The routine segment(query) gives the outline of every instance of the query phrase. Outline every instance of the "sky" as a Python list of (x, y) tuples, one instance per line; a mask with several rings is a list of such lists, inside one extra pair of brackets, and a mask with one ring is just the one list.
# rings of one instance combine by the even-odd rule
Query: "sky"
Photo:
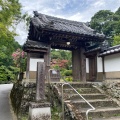
[[(44, 14), (49, 15), (66, 19), (83, 22), (88, 22), (90, 21), (92, 16), (94, 16), (94, 14), (100, 10), (112, 10), (110, 11), (115, 12), (120, 6), (120, 0), (19, 0), (19, 1), (22, 5), (23, 6), (21, 10), (22, 14), (27, 13), (31, 16), (33, 16), (33, 11), (37, 11)], [(16, 41), (17, 41), (22, 45), (23, 45), (27, 38), (28, 30), (26, 28), (24, 23), (22, 22), (16, 27), (16, 31), (18, 35), (18, 36), (15, 37)]]

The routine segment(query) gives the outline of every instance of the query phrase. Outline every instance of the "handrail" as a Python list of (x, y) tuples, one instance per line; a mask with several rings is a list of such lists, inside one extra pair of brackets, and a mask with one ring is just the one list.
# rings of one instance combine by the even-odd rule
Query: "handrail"
[[(63, 84), (62, 85), (62, 108), (63, 116), (63, 120), (64, 120), (64, 96), (63, 89), (64, 91), (63, 87), (64, 89), (64, 85), (68, 85), (81, 97), (91, 108), (92, 109), (88, 109), (86, 112), (86, 119), (88, 120), (88, 113), (93, 110), (95, 110), (95, 107), (94, 107), (81, 95), (75, 88), (70, 85), (71, 84), (67, 82), (64, 80), (65, 79), (61, 77), (65, 83)], [(50, 69), (49, 72), (52, 70), (53, 70), (55, 69)], [(49, 73), (49, 75), (50, 75), (50, 74)], [(49, 77), (50, 79), (50, 76)], [(50, 81), (49, 80), (49, 82), (50, 82)]]

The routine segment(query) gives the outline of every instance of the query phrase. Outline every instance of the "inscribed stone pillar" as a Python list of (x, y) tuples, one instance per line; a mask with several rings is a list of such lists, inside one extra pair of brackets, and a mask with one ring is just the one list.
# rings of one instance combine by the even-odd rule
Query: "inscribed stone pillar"
[(36, 85), (36, 102), (31, 102), (29, 106), (29, 116), (28, 120), (51, 120), (51, 114), (50, 103), (46, 102), (45, 99), (45, 62), (37, 62), (37, 70)]
[(74, 81), (86, 81), (86, 58), (84, 54), (84, 48), (80, 47), (82, 48), (77, 49), (72, 51), (72, 64), (73, 78)]
[(29, 80), (29, 74), (30, 62), (30, 53), (27, 53), (27, 61), (26, 74), (26, 80)]
[(37, 70), (36, 83), (36, 101), (43, 101), (45, 98), (45, 62), (37, 62)]

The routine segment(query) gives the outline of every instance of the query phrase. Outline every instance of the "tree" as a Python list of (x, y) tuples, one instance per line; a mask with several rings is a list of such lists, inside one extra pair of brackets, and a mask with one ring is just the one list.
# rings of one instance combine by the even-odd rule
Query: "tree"
[[(13, 23), (14, 23), (19, 19), (21, 14), (20, 10), (21, 8), (21, 4), (17, 1), (19, 0), (0, 0), (0, 4), (1, 8), (0, 13), (0, 32), (1, 30), (0, 35), (0, 46), (4, 45), (8, 47), (10, 47), (11, 42), (15, 41), (14, 40), (14, 36), (16, 35), (14, 31)], [(13, 30), (10, 30), (11, 27)]]
[(91, 27), (97, 31), (97, 32), (101, 33), (102, 31), (105, 35), (109, 35), (112, 29), (111, 25), (112, 23), (112, 17), (114, 13), (108, 10), (101, 10), (95, 14), (92, 18), (90, 23)]
[[(118, 9), (115, 13), (110, 11), (111, 10), (101, 10), (96, 13), (91, 19), (90, 24), (91, 28), (95, 29), (96, 31), (100, 33), (104, 33), (106, 36), (107, 37), (111, 37), (112, 41), (114, 37), (115, 36), (120, 33), (120, 8), (118, 8)], [(114, 42), (114, 46), (115, 44), (117, 42)]]
[(18, 44), (19, 43), (15, 41), (14, 36), (16, 36), (16, 35), (15, 31), (14, 26), (21, 17), (21, 3), (20, 5), (19, 0), (0, 0), (0, 72), (1, 76), (0, 74), (0, 79), (5, 81), (5, 80), (9, 78), (11, 79), (15, 78), (13, 77), (15, 72), (17, 68), (13, 68), (12, 66), (13, 64), (12, 55), (11, 57), (12, 52), (16, 50), (16, 49), (22, 47)]
[(120, 34), (118, 35), (116, 35), (112, 38), (114, 39), (113, 44), (113, 46), (118, 45), (120, 44)]

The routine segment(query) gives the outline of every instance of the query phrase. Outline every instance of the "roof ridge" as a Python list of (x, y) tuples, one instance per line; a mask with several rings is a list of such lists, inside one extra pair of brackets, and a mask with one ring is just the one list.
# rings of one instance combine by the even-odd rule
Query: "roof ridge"
[[(65, 19), (64, 18), (60, 18), (53, 16), (48, 15), (40, 13), (37, 12), (37, 13), (38, 14), (34, 13), (36, 17), (38, 17), (42, 15), (43, 15), (49, 18), (49, 19), (53, 19), (53, 21), (56, 21), (60, 23), (66, 23), (72, 25), (74, 24), (74, 25), (78, 27), (79, 26), (83, 26), (84, 25), (88, 27), (89, 28), (87, 25), (84, 24), (86, 23), (77, 21)], [(68, 22), (69, 22), (70, 23), (68, 23)]]

